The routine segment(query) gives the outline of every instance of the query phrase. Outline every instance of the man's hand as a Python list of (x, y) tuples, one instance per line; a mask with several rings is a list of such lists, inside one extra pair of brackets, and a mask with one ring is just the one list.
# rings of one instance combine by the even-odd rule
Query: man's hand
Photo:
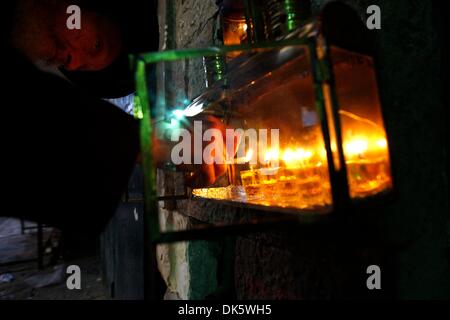
[[(186, 182), (189, 187), (196, 188), (209, 187), (215, 184), (219, 178), (225, 175), (227, 171), (227, 160), (234, 157), (238, 140), (235, 136), (233, 143), (233, 150), (227, 150), (226, 137), (226, 126), (217, 118), (209, 116), (202, 121), (202, 132), (195, 134), (201, 134), (203, 143), (200, 151), (194, 148), (196, 138), (192, 124), (186, 128), (190, 133), (191, 158), (189, 163), (184, 163), (176, 166), (177, 171), (186, 173)], [(171, 156), (174, 145), (175, 144), (153, 138), (153, 153), (155, 162), (158, 167), (164, 167), (164, 164), (172, 162)], [(203, 141), (204, 132), (210, 129), (216, 129), (220, 131), (223, 141), (215, 142), (213, 137), (213, 141)], [(214, 142), (223, 145), (221, 154), (216, 154), (217, 150), (213, 149), (209, 155), (204, 153), (206, 147)], [(201, 154), (202, 164), (194, 164), (196, 152)]]

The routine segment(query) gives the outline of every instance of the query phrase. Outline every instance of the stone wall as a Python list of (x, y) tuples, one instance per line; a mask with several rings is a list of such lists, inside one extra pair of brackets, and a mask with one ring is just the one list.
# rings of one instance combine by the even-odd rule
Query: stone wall
[[(216, 291), (218, 284), (218, 263), (220, 252), (220, 244), (215, 242), (196, 241), (198, 242), (180, 243), (158, 246), (157, 251), (159, 269), (169, 289), (166, 299), (202, 299)], [(205, 47), (214, 44), (213, 31), (217, 20), (213, 17), (217, 11), (216, 1), (170, 0), (168, 1), (159, 1), (159, 16), (161, 39), (160, 49), (175, 49)], [(162, 75), (161, 69), (158, 76), (159, 86), (170, 86), (175, 88), (168, 100), (177, 101), (179, 94), (184, 98), (192, 99), (206, 87), (203, 80), (203, 68), (200, 59), (190, 64), (178, 63), (173, 67), (165, 66), (165, 79)], [(177, 228), (187, 228), (202, 223), (197, 219), (191, 217), (186, 209), (188, 203), (179, 201), (173, 205), (162, 204), (160, 214), (163, 227), (168, 229)], [(159, 174), (159, 191), (164, 190), (165, 194), (171, 194), (184, 191), (174, 190), (181, 184), (176, 182), (183, 178), (175, 174), (169, 175)]]

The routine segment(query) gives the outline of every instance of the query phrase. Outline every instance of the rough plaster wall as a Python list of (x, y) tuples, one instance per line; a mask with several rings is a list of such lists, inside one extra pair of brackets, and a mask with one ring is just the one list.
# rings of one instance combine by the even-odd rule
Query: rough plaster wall
[[(216, 39), (217, 33), (214, 31), (218, 21), (217, 16), (218, 7), (215, 4), (214, 0), (201, 1), (191, 0), (185, 0), (181, 1), (176, 1), (176, 47), (179, 49), (208, 47), (216, 43)], [(184, 84), (186, 97), (191, 100), (198, 96), (206, 88), (205, 81), (203, 58), (198, 58), (187, 61), (182, 71), (184, 76), (183, 80)]]
[[(216, 242), (197, 241), (187, 243), (185, 242), (158, 246), (157, 251), (159, 269), (169, 289), (171, 298), (196, 300), (203, 299), (207, 296), (213, 293), (217, 285), (217, 258), (220, 253), (219, 246)], [(190, 201), (178, 201), (176, 202), (168, 201), (164, 203), (160, 203), (160, 224), (161, 230), (167, 231), (186, 230), (201, 225), (200, 221), (188, 215), (190, 207), (182, 204), (190, 203)], [(183, 194), (185, 189), (181, 188), (184, 184), (183, 178), (179, 174), (159, 171), (158, 174), (158, 190), (164, 195)]]
[[(214, 292), (217, 287), (217, 262), (220, 251), (219, 244), (214, 242), (196, 241), (198, 242), (180, 243), (158, 246), (158, 267), (171, 293), (166, 296), (172, 299), (203, 299)], [(213, 34), (214, 26), (218, 21), (213, 18), (217, 10), (214, 0), (205, 1), (183, 0), (164, 1), (159, 2), (160, 20), (160, 32), (165, 33), (169, 31), (166, 42), (161, 43), (161, 48), (181, 49), (199, 47), (205, 47), (214, 44)], [(188, 62), (180, 62), (166, 69), (166, 77), (169, 69), (170, 81), (165, 81), (164, 85), (168, 88), (173, 89), (171, 103), (176, 103), (180, 100), (195, 98), (205, 87), (205, 79), (203, 69), (203, 62), (201, 58)], [(190, 210), (185, 200), (177, 203), (163, 204), (160, 213), (162, 228), (168, 230), (179, 230), (193, 227), (201, 223), (196, 215), (189, 214)], [(184, 184), (179, 175), (160, 175), (158, 190), (170, 194), (180, 194), (184, 191), (176, 188)], [(197, 207), (196, 211), (199, 216), (204, 215), (208, 208), (203, 209)], [(171, 9), (172, 15), (167, 20), (166, 13)], [(167, 8), (173, 2), (173, 9)]]
[(340, 233), (328, 234), (317, 230), (311, 235), (299, 235), (304, 232), (290, 233), (273, 232), (247, 236), (238, 238), (236, 262), (236, 288), (238, 299), (275, 299), (279, 300), (314, 299), (328, 299), (359, 298), (364, 297), (364, 290), (365, 280), (362, 284), (354, 281), (355, 277), (365, 279), (364, 270), (360, 270), (360, 266), (375, 263), (382, 263), (381, 254), (375, 250), (362, 254), (361, 248), (347, 248), (355, 243), (339, 241)]
[(444, 104), (442, 100), (440, 58), (436, 32), (433, 28), (431, 1), (379, 1), (385, 16), (383, 29), (378, 36), (379, 77), (384, 100), (386, 119), (394, 152), (393, 157), (396, 181), (399, 194), (398, 201), (384, 212), (383, 226), (390, 243), (405, 248), (394, 257), (399, 279), (398, 286), (398, 295), (404, 298), (429, 298), (450, 297), (450, 283), (449, 256), (445, 257), (446, 235), (445, 225), (449, 218), (448, 179), (446, 167), (446, 157), (445, 130), (446, 124)]
[(218, 9), (215, 4), (215, 0), (205, 0), (201, 1), (195, 0), (176, 0), (176, 38), (177, 48), (181, 49), (186, 48), (199, 48), (208, 46), (212, 44), (214, 40), (213, 29), (213, 25), (217, 22), (213, 19)]
[[(380, 222), (388, 243), (401, 249), (393, 258), (398, 279), (396, 295), (403, 298), (436, 298), (450, 296), (450, 274), (449, 257), (445, 253), (447, 245), (446, 236), (449, 217), (447, 154), (445, 135), (446, 119), (442, 115), (446, 114), (441, 91), (442, 74), (437, 34), (433, 24), (432, 1), (414, 0), (380, 1), (355, 0), (347, 2), (360, 10), (361, 16), (364, 16), (365, 8), (373, 3), (379, 5), (382, 11), (382, 30), (376, 33), (376, 56), (378, 64), (378, 74), (386, 121), (393, 153), (393, 165), (397, 189), (399, 193), (395, 203), (382, 212)], [(318, 3), (327, 1), (314, 1)]]

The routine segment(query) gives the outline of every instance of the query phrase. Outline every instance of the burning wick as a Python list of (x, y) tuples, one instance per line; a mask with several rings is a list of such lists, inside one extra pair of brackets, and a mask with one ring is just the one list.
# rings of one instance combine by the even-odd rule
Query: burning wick
[(360, 157), (368, 150), (369, 146), (368, 141), (366, 140), (359, 139), (348, 142), (345, 146), (345, 153), (349, 156), (360, 156)]
[(351, 140), (345, 144), (344, 149), (346, 157), (363, 157), (366, 153), (370, 152), (379, 151), (386, 151), (387, 147), (387, 141), (384, 137), (376, 140), (375, 139), (361, 138), (357, 138), (352, 140)]

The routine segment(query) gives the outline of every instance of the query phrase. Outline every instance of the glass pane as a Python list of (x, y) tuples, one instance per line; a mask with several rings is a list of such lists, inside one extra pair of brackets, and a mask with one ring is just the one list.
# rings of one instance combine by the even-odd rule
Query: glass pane
[(392, 185), (391, 171), (387, 137), (382, 117), (373, 60), (371, 57), (357, 54), (333, 47), (331, 53), (336, 85), (336, 92), (340, 108), (339, 112), (340, 116), (344, 153), (348, 174), (350, 196), (355, 199), (374, 195), (390, 189)]
[[(193, 191), (194, 196), (278, 210), (280, 208), (305, 211), (328, 212), (331, 208), (332, 201), (326, 153), (319, 115), (316, 110), (316, 101), (308, 48), (303, 46), (291, 46), (280, 49), (261, 49), (250, 52), (234, 52), (230, 55), (161, 63), (157, 67), (165, 72), (164, 88), (158, 87), (158, 104), (161, 117), (157, 124), (157, 135), (161, 145), (170, 146), (170, 156), (159, 162), (168, 167), (185, 170), (189, 180), (198, 186)], [(182, 148), (181, 141), (190, 141), (190, 147)], [(230, 56), (236, 57), (230, 61)], [(169, 140), (174, 140), (170, 145)]]

